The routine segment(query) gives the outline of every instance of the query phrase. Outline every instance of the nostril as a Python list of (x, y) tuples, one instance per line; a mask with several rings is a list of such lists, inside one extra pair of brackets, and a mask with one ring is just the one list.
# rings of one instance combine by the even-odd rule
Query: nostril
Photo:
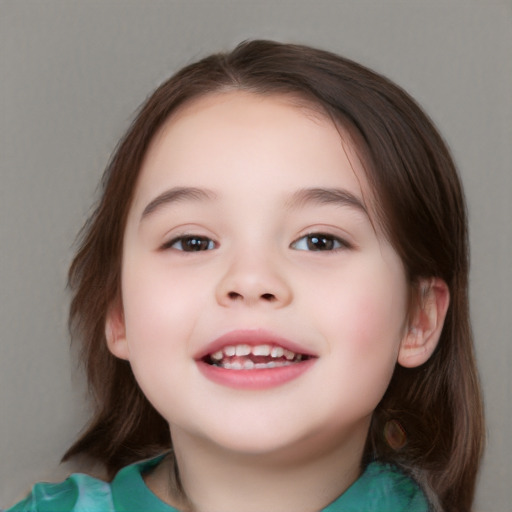
[[(246, 298), (251, 298), (244, 296), (244, 295), (237, 292), (232, 291), (227, 293), (227, 297), (232, 301), (243, 300)], [(270, 293), (264, 293), (259, 296), (260, 299), (265, 301), (268, 302), (273, 302), (277, 300), (277, 298), (274, 294)]]

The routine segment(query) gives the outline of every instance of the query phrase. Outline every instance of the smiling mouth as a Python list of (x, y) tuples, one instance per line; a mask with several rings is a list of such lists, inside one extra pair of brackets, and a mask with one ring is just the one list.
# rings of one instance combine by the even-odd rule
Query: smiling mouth
[(293, 365), (311, 359), (308, 355), (297, 353), (277, 345), (263, 344), (258, 345), (238, 344), (236, 345), (228, 345), (217, 351), (207, 355), (203, 359), (204, 362), (213, 366), (230, 370), (253, 370), (278, 368)]

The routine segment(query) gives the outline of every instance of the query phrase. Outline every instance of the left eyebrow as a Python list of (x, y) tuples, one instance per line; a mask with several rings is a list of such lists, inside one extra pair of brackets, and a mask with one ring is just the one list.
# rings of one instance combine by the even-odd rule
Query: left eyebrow
[(162, 193), (148, 203), (144, 209), (141, 216), (141, 222), (150, 215), (164, 206), (183, 200), (202, 201), (215, 199), (216, 195), (213, 191), (206, 189), (191, 187), (175, 187)]
[(369, 217), (367, 209), (362, 200), (347, 190), (335, 188), (309, 188), (307, 189), (301, 189), (294, 193), (287, 203), (288, 208), (293, 209), (299, 208), (311, 203), (319, 205), (327, 205), (332, 204), (346, 207), (350, 207), (360, 211)]

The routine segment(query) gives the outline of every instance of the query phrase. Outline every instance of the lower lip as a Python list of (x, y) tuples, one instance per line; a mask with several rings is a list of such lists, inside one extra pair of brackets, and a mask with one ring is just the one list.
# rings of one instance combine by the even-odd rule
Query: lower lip
[(214, 382), (221, 385), (238, 389), (259, 390), (280, 386), (299, 377), (309, 370), (313, 365), (316, 359), (312, 358), (305, 361), (285, 366), (266, 369), (240, 370), (233, 370), (211, 365), (203, 361), (197, 361), (198, 367), (205, 377)]

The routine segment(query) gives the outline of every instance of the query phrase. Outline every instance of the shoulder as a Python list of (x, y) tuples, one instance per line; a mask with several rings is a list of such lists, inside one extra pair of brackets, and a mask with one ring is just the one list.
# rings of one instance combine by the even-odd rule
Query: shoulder
[(324, 510), (324, 512), (337, 512), (343, 510), (343, 512), (429, 512), (430, 508), (424, 493), (416, 481), (395, 465), (372, 462), (366, 468), (361, 476), (339, 499)]
[(73, 512), (81, 510), (108, 512), (113, 511), (112, 499), (110, 485), (107, 483), (84, 474), (77, 473), (72, 475), (61, 483), (36, 483), (28, 497), (5, 512)]
[[(374, 510), (387, 510), (394, 511), (401, 510), (409, 512), (429, 512), (429, 507), (428, 502), (424, 493), (420, 486), (412, 477), (396, 466), (390, 464), (372, 463), (367, 469), (369, 486), (373, 486), (375, 494), (378, 497), (380, 505)], [(385, 508), (382, 503), (386, 504)]]
[(146, 486), (143, 479), (143, 473), (150, 470), (162, 460), (163, 456), (153, 458), (132, 464), (120, 470), (111, 483), (106, 482), (81, 473), (72, 474), (69, 478), (60, 483), (39, 483), (35, 485), (28, 497), (4, 512), (126, 512), (136, 510), (151, 510), (157, 512), (176, 512), (176, 510), (160, 501)]

